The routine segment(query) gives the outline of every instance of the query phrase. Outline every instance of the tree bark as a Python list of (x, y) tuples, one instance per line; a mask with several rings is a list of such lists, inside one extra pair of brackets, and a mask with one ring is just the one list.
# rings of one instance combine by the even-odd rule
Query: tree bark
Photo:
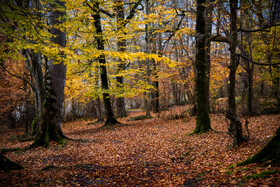
[[(38, 135), (35, 141), (31, 146), (31, 147), (44, 145), (42, 146), (48, 147), (51, 140), (53, 140), (61, 144), (65, 144), (65, 137), (62, 132), (61, 125), (63, 114), (64, 88), (65, 84), (66, 72), (66, 65), (64, 65), (62, 61), (58, 64), (54, 64), (54, 59), (52, 59), (47, 62), (46, 75), (45, 89), (44, 102), (42, 105), (42, 110), (40, 118), (39, 131)], [(64, 32), (54, 27), (52, 27), (50, 32), (53, 34), (51, 41), (58, 44), (62, 47), (66, 47), (66, 35), (64, 30)], [(50, 25), (55, 26), (62, 23), (59, 19), (67, 13), (64, 11), (53, 10), (55, 11), (50, 12), (49, 19)], [(65, 3), (61, 1), (57, 0), (54, 2), (62, 7), (65, 7)], [(58, 54), (62, 56), (64, 54)]]
[(196, 58), (195, 62), (196, 74), (196, 79), (195, 83), (196, 87), (196, 94), (197, 112), (196, 127), (193, 133), (203, 133), (209, 131), (211, 128), (210, 124), (209, 111), (209, 97), (207, 96), (209, 92), (207, 89), (208, 82), (207, 75), (207, 66), (208, 68), (206, 57), (206, 32), (205, 34), (206, 28), (205, 29), (206, 23), (206, 10), (205, 3), (206, 5), (206, 0), (197, 0), (197, 7), (196, 30)]
[(267, 164), (269, 165), (272, 164), (280, 164), (280, 126), (277, 131), (275, 136), (265, 145), (265, 147), (255, 154), (249, 158), (242, 162), (237, 164), (237, 166), (240, 166), (252, 163), (261, 163), (269, 161)]
[(226, 117), (230, 120), (230, 123), (228, 128), (228, 132), (233, 138), (233, 146), (237, 146), (241, 144), (244, 140), (244, 138), (242, 134), (242, 125), (237, 115), (236, 109), (235, 96), (235, 80), (236, 72), (238, 65), (239, 61), (238, 63), (236, 54), (237, 40), (237, 1), (235, 0), (230, 0), (230, 12), (231, 10), (230, 19), (230, 32), (231, 36), (230, 47), (230, 63), (229, 67), (230, 71), (229, 76), (228, 95), (229, 93), (228, 100), (228, 109)]
[[(100, 74), (101, 80), (101, 85), (104, 92), (103, 95), (103, 100), (106, 118), (105, 125), (113, 125), (119, 123), (116, 119), (114, 115), (111, 103), (110, 94), (106, 93), (109, 89), (108, 83), (107, 72), (105, 56), (106, 55), (102, 54), (96, 58), (98, 58), (98, 59), (101, 70)], [(95, 37), (97, 44), (97, 49), (103, 52), (105, 48), (104, 43), (103, 35), (102, 31), (101, 22), (100, 9), (98, 0), (94, 0), (93, 3), (93, 7), (94, 13), (93, 11), (94, 24), (96, 31)]]
[(35, 88), (34, 90), (35, 100), (36, 116), (35, 116), (31, 125), (31, 134), (35, 135), (38, 133), (40, 121), (41, 120), (40, 117), (42, 114), (42, 104), (45, 98), (45, 87), (43, 77), (41, 56), (39, 53), (34, 53), (33, 51), (29, 52), (31, 53), (32, 74), (34, 78), (35, 82)]
[[(123, 4), (122, 0), (116, 0), (116, 9), (117, 15), (116, 13), (117, 23), (117, 29), (120, 33), (121, 31), (124, 36), (125, 35), (124, 31), (123, 31), (125, 27), (125, 20), (124, 13)], [(117, 116), (120, 117), (125, 117), (127, 116), (125, 106), (125, 99), (122, 95), (121, 97), (117, 97), (116, 101), (117, 109)], [(125, 52), (126, 50), (126, 40), (123, 35), (123, 37), (118, 37), (117, 46), (117, 51), (121, 52)], [(123, 93), (124, 85), (123, 87), (124, 81), (124, 80), (123, 76), (117, 76), (117, 85), (119, 90), (120, 88), (121, 92), (122, 93)], [(125, 62), (119, 58), (118, 73), (121, 73), (121, 71), (125, 70)]]
[[(146, 115), (147, 117), (151, 117), (150, 111), (151, 111), (150, 93), (151, 92), (146, 91), (144, 94), (144, 102)], [(149, 49), (150, 36), (149, 35), (149, 24), (145, 24), (145, 35), (146, 33), (145, 39), (146, 43), (145, 50), (146, 54), (148, 54), (150, 50)], [(146, 59), (146, 81), (149, 85), (151, 84), (150, 77), (150, 60), (148, 59)], [(149, 4), (149, 0), (145, 0), (146, 15), (149, 15), (149, 11), (150, 7)]]

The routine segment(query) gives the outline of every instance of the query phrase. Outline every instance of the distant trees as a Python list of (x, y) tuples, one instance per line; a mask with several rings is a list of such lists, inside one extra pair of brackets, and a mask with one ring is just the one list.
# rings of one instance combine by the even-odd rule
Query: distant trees
[[(127, 109), (137, 107), (145, 108), (148, 116), (174, 104), (190, 104), (196, 106), (197, 124), (194, 133), (206, 132), (211, 129), (209, 114), (221, 100), (228, 101), (226, 116), (230, 120), (229, 133), (234, 139), (233, 144), (238, 145), (244, 140), (239, 114), (242, 108), (244, 114), (253, 115), (261, 106), (260, 96), (271, 95), (279, 103), (280, 84), (279, 57), (279, 2), (275, 0), (262, 3), (258, 1), (226, 1), (197, 0), (197, 11), (193, 10), (195, 3), (191, 1), (118, 0), (106, 1), (93, 0), (83, 2), (66, 0), (64, 9), (60, 1), (52, 1), (42, 4), (40, 0), (0, 1), (1, 5), (1, 57), (1, 79), (4, 83), (0, 88), (3, 96), (14, 82), (11, 76), (21, 79), (23, 83), (15, 83), (13, 89), (26, 91), (18, 91), (16, 95), (26, 101), (6, 102), (0, 99), (5, 109), (1, 108), (12, 122), (17, 110), (27, 111), (27, 104), (33, 107), (35, 115), (31, 128), (34, 134), (42, 133), (43, 115), (53, 116), (59, 136), (64, 137), (60, 129), (64, 84), (66, 79), (66, 105), (68, 115), (80, 112), (79, 116), (90, 112), (97, 113), (86, 117), (97, 117), (101, 121), (105, 115), (106, 120), (105, 124), (115, 124), (117, 117), (126, 116)], [(50, 114), (44, 113), (48, 111), (57, 111)], [(68, 66), (65, 78), (66, 67), (62, 62)], [(66, 39), (64, 27), (68, 35)], [(12, 105), (13, 110), (8, 109)], [(46, 101), (51, 102), (49, 106)], [(46, 109), (47, 104), (50, 108)]]

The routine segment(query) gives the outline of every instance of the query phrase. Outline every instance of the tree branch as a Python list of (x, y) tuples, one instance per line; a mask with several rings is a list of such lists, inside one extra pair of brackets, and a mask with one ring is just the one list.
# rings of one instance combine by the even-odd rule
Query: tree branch
[(124, 25), (125, 27), (134, 16), (136, 12), (137, 8), (140, 4), (142, 1), (143, 0), (138, 0), (135, 4), (127, 17), (124, 22)]
[(214, 35), (216, 36), (212, 36), (208, 39), (210, 39), (210, 41), (217, 42), (224, 42), (230, 44), (230, 39), (228, 37), (219, 35)]
[(23, 78), (19, 76), (15, 75), (9, 71), (9, 70), (5, 68), (3, 64), (1, 62), (1, 67), (9, 74), (12, 76), (22, 80), (28, 84), (33, 88), (31, 89), (35, 89), (32, 83)]
[(243, 29), (241, 27), (238, 31), (249, 33), (257, 32), (262, 31), (267, 31), (265, 30), (273, 27), (280, 26), (280, 24), (268, 25), (269, 24), (265, 25), (262, 27), (262, 28), (250, 30), (248, 29)]
[(262, 63), (253, 61), (253, 60), (246, 56), (242, 54), (238, 53), (236, 55), (241, 57), (250, 62), (257, 65), (267, 66), (280, 65), (280, 62), (276, 63)]

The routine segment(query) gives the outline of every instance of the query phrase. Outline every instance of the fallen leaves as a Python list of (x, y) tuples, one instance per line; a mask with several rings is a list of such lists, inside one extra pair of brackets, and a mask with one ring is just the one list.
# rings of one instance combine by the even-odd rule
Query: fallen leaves
[[(187, 136), (195, 127), (195, 118), (190, 118), (187, 122), (183, 119), (167, 120), (156, 118), (139, 121), (126, 121), (130, 116), (126, 119), (121, 119), (123, 124), (117, 125), (113, 128), (104, 128), (101, 123), (93, 125), (87, 125), (89, 121), (79, 121), (63, 124), (63, 131), (65, 135), (75, 139), (83, 139), (96, 140), (92, 142), (84, 142), (68, 141), (64, 148), (54, 143), (47, 149), (41, 147), (18, 153), (12, 152), (4, 154), (9, 158), (23, 165), (25, 169), (8, 173), (0, 172), (0, 184), (13, 186), (23, 184), (27, 185), (58, 186), (85, 186), (89, 185), (110, 186), (114, 185), (139, 186), (159, 186), (230, 185), (249, 185), (253, 186), (279, 184), (280, 173), (272, 173), (265, 178), (249, 179), (243, 179), (247, 176), (272, 170), (279, 170), (279, 167), (271, 166), (266, 168), (258, 167), (254, 164), (246, 166), (226, 169), (231, 165), (245, 159), (264, 146), (274, 134), (279, 125), (280, 115), (250, 117), (250, 141), (238, 148), (231, 147), (232, 139), (225, 133), (211, 132), (199, 135)], [(24, 128), (16, 131), (2, 131), (0, 147), (26, 146), (32, 142), (21, 143), (9, 140), (10, 134), (15, 135), (23, 133)], [(211, 115), (211, 123), (214, 130), (221, 132), (225, 132), (227, 128), (224, 116)]]

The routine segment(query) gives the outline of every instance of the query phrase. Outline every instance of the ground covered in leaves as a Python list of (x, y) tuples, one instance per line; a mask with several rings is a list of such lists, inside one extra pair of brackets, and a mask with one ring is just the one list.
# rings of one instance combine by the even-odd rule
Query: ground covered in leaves
[[(231, 147), (232, 139), (227, 133), (227, 123), (223, 115), (211, 115), (211, 125), (215, 131), (203, 134), (188, 136), (195, 128), (195, 117), (190, 117), (174, 119), (184, 108), (177, 108), (150, 119), (135, 121), (128, 121), (129, 117), (142, 114), (138, 112), (132, 112), (128, 118), (118, 119), (123, 123), (112, 127), (102, 127), (102, 123), (88, 125), (89, 121), (76, 121), (63, 124), (63, 131), (69, 138), (92, 140), (88, 142), (68, 141), (64, 147), (53, 143), (47, 148), (40, 147), (24, 151), (4, 153), (9, 158), (24, 166), (22, 170), (7, 172), (0, 171), (0, 186), (120, 186), (209, 186), (280, 186), (280, 173), (270, 174), (264, 177), (256, 178), (250, 177), (250, 175), (259, 174), (265, 171), (279, 171), (280, 167), (273, 166), (261, 167), (255, 164), (227, 169), (230, 165), (242, 161), (259, 150), (269, 141), (279, 127), (280, 115), (266, 115), (249, 118), (250, 140), (237, 148)], [(24, 142), (18, 141), (17, 136), (24, 133), (24, 129), (2, 129), (0, 136), (0, 148), (7, 148), (24, 147), (30, 145), (32, 141)]]

